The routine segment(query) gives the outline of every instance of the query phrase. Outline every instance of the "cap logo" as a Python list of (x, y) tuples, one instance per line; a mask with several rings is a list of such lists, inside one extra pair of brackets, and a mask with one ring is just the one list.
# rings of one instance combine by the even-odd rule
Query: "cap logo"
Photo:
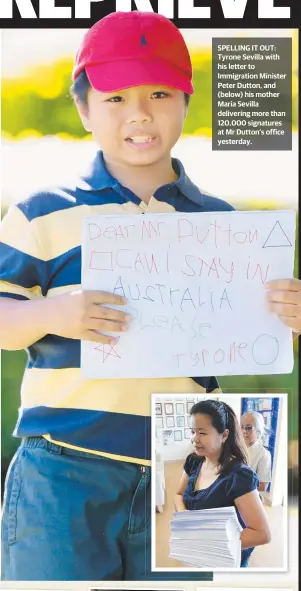
[(147, 41), (144, 35), (142, 35), (140, 39), (140, 42), (142, 46), (143, 46), (147, 45)]

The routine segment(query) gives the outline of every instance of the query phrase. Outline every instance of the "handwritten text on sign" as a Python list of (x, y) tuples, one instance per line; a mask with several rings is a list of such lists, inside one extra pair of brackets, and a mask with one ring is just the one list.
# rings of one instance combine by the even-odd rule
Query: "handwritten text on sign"
[(230, 375), (284, 373), (292, 371), (293, 357), (291, 331), (273, 314), (266, 311), (264, 282), (272, 279), (293, 277), (295, 229), (295, 212), (270, 212), (182, 213), (114, 216), (88, 216), (84, 222), (82, 285), (84, 290), (105, 290), (124, 296), (129, 300), (126, 309), (133, 318), (129, 332), (118, 335), (114, 346), (83, 342), (81, 364), (84, 376), (94, 378), (114, 378)]

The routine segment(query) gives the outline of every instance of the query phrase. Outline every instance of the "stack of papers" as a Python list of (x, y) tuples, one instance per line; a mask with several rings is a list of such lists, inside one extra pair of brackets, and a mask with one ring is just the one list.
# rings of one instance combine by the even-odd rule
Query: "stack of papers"
[(225, 508), (209, 509), (189, 511), (183, 511), (174, 513), (170, 526), (171, 531), (170, 538), (170, 552), (169, 556), (180, 561), (183, 565), (195, 568), (239, 568), (241, 561), (241, 546), (240, 535), (242, 528), (238, 520), (234, 506)]

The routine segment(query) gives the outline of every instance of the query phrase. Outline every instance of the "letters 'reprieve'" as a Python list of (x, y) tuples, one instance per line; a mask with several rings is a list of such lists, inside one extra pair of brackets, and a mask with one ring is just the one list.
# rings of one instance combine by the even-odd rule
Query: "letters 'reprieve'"
[[(22, 18), (27, 19), (33, 18), (50, 19), (72, 19), (72, 10), (74, 10), (74, 18), (91, 18), (91, 5), (94, 3), (106, 2), (106, 0), (70, 0), (70, 6), (61, 7), (56, 5), (56, 0), (39, 0), (39, 12), (37, 14), (31, 0), (1, 0), (0, 7), (0, 19), (13, 19), (13, 8), (16, 6)], [(211, 6), (198, 7), (194, 6), (194, 0), (177, 0), (179, 18), (206, 19), (211, 18)], [(291, 11), (290, 7), (274, 6), (274, 0), (257, 0), (258, 8), (258, 18), (284, 18), (289, 19), (291, 15)], [(220, 0), (221, 9), (225, 18), (243, 18), (249, 0)], [(158, 0), (158, 13), (170, 18), (174, 18), (174, 4), (173, 0)], [(131, 0), (115, 0), (115, 11), (132, 11), (132, 6)], [(135, 0), (136, 10), (153, 12), (152, 6), (149, 0)]]

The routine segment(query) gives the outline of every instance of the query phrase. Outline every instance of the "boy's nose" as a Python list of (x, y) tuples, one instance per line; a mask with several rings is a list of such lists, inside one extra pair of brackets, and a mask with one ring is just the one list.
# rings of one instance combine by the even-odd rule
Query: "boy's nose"
[(140, 123), (151, 122), (152, 118), (151, 114), (145, 104), (139, 102), (131, 109), (127, 117), (127, 123)]

